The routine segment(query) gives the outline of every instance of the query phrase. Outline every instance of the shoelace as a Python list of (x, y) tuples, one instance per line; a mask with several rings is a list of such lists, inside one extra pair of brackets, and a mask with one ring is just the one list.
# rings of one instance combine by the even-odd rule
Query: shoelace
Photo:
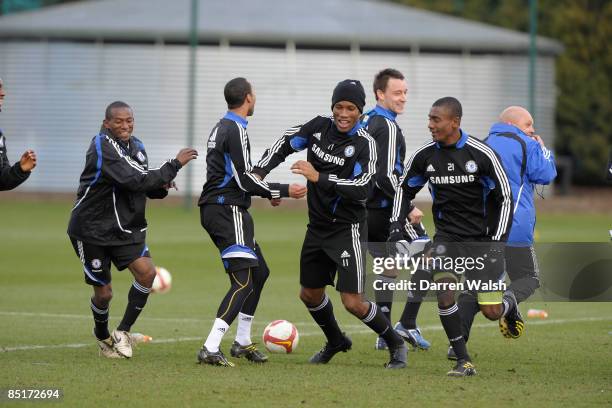
[(220, 351), (219, 353), (220, 353), (218, 357), (219, 357), (219, 361), (224, 365), (231, 366), (233, 367), (235, 365), (228, 360), (227, 359), (224, 354)]
[[(123, 337), (127, 337), (127, 341), (130, 346), (131, 347), (135, 345), (136, 344), (131, 335), (129, 332), (125, 332), (125, 336)], [(111, 336), (111, 337), (113, 344), (116, 344), (114, 337), (115, 336)]]
[(256, 343), (252, 343), (244, 348), (244, 350), (250, 352), (254, 352), (258, 351), (256, 347)]

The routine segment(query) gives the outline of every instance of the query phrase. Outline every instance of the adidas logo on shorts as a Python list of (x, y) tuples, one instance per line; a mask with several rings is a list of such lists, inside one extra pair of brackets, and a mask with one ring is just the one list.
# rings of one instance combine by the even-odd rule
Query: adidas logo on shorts
[(348, 267), (349, 265), (349, 258), (352, 256), (345, 250), (344, 250), (341, 255), (342, 264), (344, 267)]

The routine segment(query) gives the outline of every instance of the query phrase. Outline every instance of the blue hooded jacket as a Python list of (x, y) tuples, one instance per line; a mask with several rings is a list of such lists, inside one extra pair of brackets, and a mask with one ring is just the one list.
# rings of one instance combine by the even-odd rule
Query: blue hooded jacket
[(513, 221), (507, 245), (512, 246), (531, 246), (533, 242), (533, 236), (536, 219), (533, 194), (534, 184), (548, 185), (557, 175), (553, 153), (513, 125), (502, 123), (496, 123), (491, 127), (488, 137), (485, 141), (500, 157), (511, 187), (514, 205)]

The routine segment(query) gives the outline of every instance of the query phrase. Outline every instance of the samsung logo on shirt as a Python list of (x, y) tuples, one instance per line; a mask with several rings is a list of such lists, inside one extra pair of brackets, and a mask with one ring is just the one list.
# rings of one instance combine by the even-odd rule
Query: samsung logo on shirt
[(325, 152), (317, 145), (313, 143), (311, 149), (319, 159), (331, 163), (341, 166), (343, 166), (345, 162), (344, 158), (337, 157)]
[(470, 183), (475, 181), (475, 175), (462, 175), (458, 176), (431, 176), (428, 181), (432, 184), (455, 184)]

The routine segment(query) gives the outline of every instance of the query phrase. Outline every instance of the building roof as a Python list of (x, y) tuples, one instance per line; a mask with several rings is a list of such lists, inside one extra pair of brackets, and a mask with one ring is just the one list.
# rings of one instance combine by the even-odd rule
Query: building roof
[[(357, 44), (363, 47), (387, 48), (408, 47), (515, 52), (525, 52), (529, 46), (529, 36), (524, 33), (383, 1), (369, 0), (200, 0), (198, 19), (198, 34), (200, 41), (223, 41), (264, 44), (269, 43), (281, 44), (289, 40), (301, 45), (344, 45)], [(0, 17), (0, 38), (19, 38), (124, 41), (187, 41), (191, 0), (91, 0), (64, 4)], [(538, 36), (537, 45), (539, 52), (558, 54), (564, 49), (559, 42)]]

